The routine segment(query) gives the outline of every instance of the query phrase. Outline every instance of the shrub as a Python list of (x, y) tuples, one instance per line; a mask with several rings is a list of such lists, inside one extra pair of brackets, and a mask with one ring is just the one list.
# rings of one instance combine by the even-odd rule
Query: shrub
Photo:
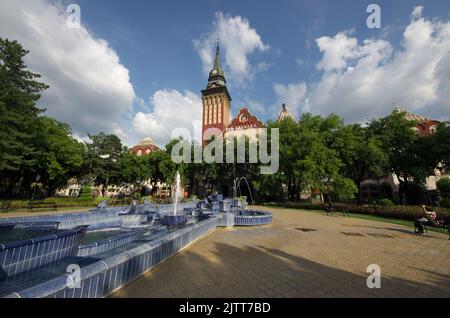
[[(54, 203), (60, 208), (83, 207), (87, 207), (85, 208), (91, 207), (96, 205), (94, 199), (88, 200), (83, 201), (77, 198), (60, 198), (50, 197), (43, 200), (38, 200), (43, 202)], [(21, 209), (23, 210), (28, 208), (29, 201), (30, 200), (26, 199), (21, 200), (11, 200), (10, 210), (16, 210)]]
[[(355, 204), (334, 203), (333, 207), (336, 212), (348, 211), (350, 213), (371, 215), (389, 218), (393, 218), (413, 221), (415, 219), (424, 216), (420, 206), (391, 206), (369, 205), (359, 206)], [(278, 206), (297, 209), (326, 211), (328, 204), (315, 204), (291, 202), (287, 202), (283, 203), (279, 203)], [(450, 222), (450, 212), (448, 209), (441, 207), (432, 208), (436, 211), (438, 218), (448, 223)]]
[(444, 177), (446, 178), (442, 178), (437, 181), (437, 187), (440, 193), (440, 196), (444, 199), (450, 199), (450, 178)]
[(81, 190), (80, 196), (79, 199), (81, 201), (93, 201), (92, 190), (93, 189), (89, 186), (83, 186)]
[(381, 199), (378, 201), (378, 205), (381, 206), (386, 207), (390, 207), (394, 206), (394, 204), (390, 199), (384, 198), (385, 199)]
[(440, 206), (446, 208), (450, 208), (450, 198), (444, 198), (446, 199), (441, 199), (439, 202)]
[(439, 202), (440, 206), (449, 208), (450, 206), (450, 178), (445, 177), (438, 180), (436, 184), (440, 194), (440, 198)]

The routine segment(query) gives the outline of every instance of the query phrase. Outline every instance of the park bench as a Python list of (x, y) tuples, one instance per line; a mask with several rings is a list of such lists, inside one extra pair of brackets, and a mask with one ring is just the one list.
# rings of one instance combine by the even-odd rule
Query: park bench
[[(444, 232), (447, 231), (449, 234), (449, 241), (450, 239), (450, 223), (446, 224), (443, 222), (441, 220), (439, 224), (434, 224), (430, 222), (425, 222), (427, 223), (421, 222), (419, 221), (421, 220), (415, 220), (414, 227), (415, 225), (415, 229), (414, 231), (416, 234), (425, 232), (426, 234), (428, 231), (428, 227), (432, 227), (438, 229), (439, 229)], [(420, 225), (417, 223), (420, 223), (423, 228), (423, 232), (420, 231)]]
[(53, 211), (57, 211), (57, 204), (54, 202), (36, 201), (30, 201), (27, 207), (29, 212), (33, 212), (33, 210), (38, 209), (52, 209)]
[(333, 212), (341, 212), (343, 217), (348, 216), (346, 217), (350, 217), (349, 212), (350, 211), (346, 208), (343, 208), (338, 211), (330, 204), (326, 207), (325, 211), (326, 209), (327, 216), (329, 215), (333, 215)]
[(1, 204), (0, 208), (2, 213), (5, 212), (9, 211), (11, 207), (11, 201), (9, 200), (5, 200), (7, 201), (2, 201)]
[(439, 229), (444, 232), (447, 231), (449, 234), (449, 241), (450, 239), (450, 224), (441, 224), (437, 225), (437, 224), (428, 223), (424, 225), (424, 226), (425, 231), (428, 231), (427, 227), (431, 227)]

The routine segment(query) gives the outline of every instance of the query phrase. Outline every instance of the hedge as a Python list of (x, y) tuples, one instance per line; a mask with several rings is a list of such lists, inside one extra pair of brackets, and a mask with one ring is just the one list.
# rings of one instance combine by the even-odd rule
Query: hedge
[[(94, 199), (88, 200), (90, 201), (85, 200), (81, 200), (76, 198), (54, 198), (50, 197), (52, 198), (47, 198), (43, 200), (39, 200), (39, 202), (43, 202), (54, 203), (60, 208), (77, 207), (84, 207), (88, 208), (97, 206), (99, 200)], [(24, 209), (28, 209), (29, 200), (11, 200), (10, 210)], [(6, 201), (5, 199), (0, 201)]]
[[(425, 215), (424, 214), (420, 206), (394, 206), (358, 205), (354, 204), (334, 203), (333, 205), (334, 211), (339, 212), (347, 211), (350, 213), (371, 215), (389, 218), (393, 218), (412, 221)], [(298, 203), (294, 202), (276, 203), (272, 203), (265, 204), (269, 206), (276, 206), (296, 209), (315, 210), (321, 210), (325, 211), (328, 206), (327, 204), (320, 204)], [(437, 214), (438, 219), (444, 220), (446, 224), (450, 224), (450, 210), (442, 207), (432, 207)]]
[[(108, 198), (100, 197), (88, 199), (86, 197), (74, 198), (62, 198), (50, 197), (43, 200), (39, 200), (39, 202), (43, 202), (54, 203), (60, 208), (92, 208), (98, 206), (99, 202), (106, 200), (110, 206), (115, 202), (123, 205), (131, 204), (131, 198), (118, 199), (112, 198)], [(21, 200), (11, 200), (11, 204), (8, 211), (11, 211), (21, 209), (27, 209), (30, 201), (25, 199)], [(168, 204), (173, 203), (171, 198), (158, 199), (147, 196), (148, 197), (136, 198), (139, 202), (144, 202), (145, 199), (149, 200), (158, 204)], [(187, 199), (183, 199), (179, 202), (191, 202), (193, 198), (188, 198)], [(8, 200), (0, 200), (0, 203), (4, 201), (10, 201)]]

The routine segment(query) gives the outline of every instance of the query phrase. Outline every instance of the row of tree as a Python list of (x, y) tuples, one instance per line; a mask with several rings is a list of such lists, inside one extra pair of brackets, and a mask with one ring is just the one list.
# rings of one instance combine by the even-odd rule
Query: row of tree
[(417, 123), (406, 118), (406, 113), (396, 110), (382, 119), (373, 119), (365, 125), (355, 124), (346, 125), (341, 118), (333, 114), (325, 118), (304, 113), (298, 123), (288, 119), (282, 122), (271, 123), (268, 127), (278, 127), (280, 131), (281, 149), (280, 147), (281, 166), (279, 175), (271, 176), (265, 192), (273, 195), (273, 182), (278, 180), (279, 184), (286, 184), (290, 200), (298, 201), (301, 191), (317, 189), (326, 194), (332, 194), (339, 199), (351, 199), (355, 196), (361, 204), (361, 182), (369, 178), (375, 178), (393, 173), (397, 175), (400, 183), (399, 196), (401, 201), (404, 200), (406, 188), (412, 183), (422, 185), (428, 176), (434, 175), (435, 169), (443, 171), (450, 169), (450, 125), (446, 122), (439, 124), (434, 134), (419, 134), (414, 128)]
[[(204, 196), (206, 192), (219, 191), (231, 196), (234, 178), (245, 177), (249, 181), (256, 199), (260, 201), (299, 200), (302, 192), (317, 192), (343, 200), (356, 198), (361, 203), (361, 183), (364, 179), (394, 173), (400, 178), (400, 199), (410, 183), (422, 184), (436, 169), (445, 170), (450, 168), (450, 125), (446, 122), (439, 124), (434, 134), (420, 135), (412, 129), (416, 123), (407, 119), (404, 113), (396, 111), (384, 118), (371, 120), (367, 125), (347, 124), (335, 114), (325, 117), (304, 114), (298, 122), (291, 119), (267, 123), (267, 128), (278, 128), (280, 137), (280, 167), (277, 173), (270, 175), (260, 175), (260, 164), (238, 163), (209, 164), (205, 163), (175, 164), (171, 158), (172, 149), (179, 140), (172, 140), (163, 150), (139, 157), (130, 153), (117, 136), (101, 133), (89, 136), (89, 142), (80, 142), (72, 137), (70, 126), (43, 115), (44, 111), (36, 106), (41, 94), (48, 86), (39, 81), (40, 75), (29, 71), (22, 60), (27, 53), (18, 42), (0, 39), (0, 196), (5, 197), (30, 197), (37, 186), (42, 187), (49, 196), (73, 177), (84, 183), (107, 186), (125, 184), (140, 185), (143, 181), (151, 180), (154, 186), (159, 182), (171, 183), (177, 169), (182, 175), (189, 194)], [(250, 142), (247, 138), (246, 145), (247, 159)], [(191, 155), (195, 156), (192, 148), (200, 146), (192, 143)]]
[(164, 167), (160, 170), (155, 168), (151, 160), (159, 161), (165, 153), (159, 153), (145, 159), (150, 161), (144, 164), (143, 160), (131, 155), (123, 145), (117, 136), (101, 133), (89, 136), (90, 141), (86, 143), (80, 142), (73, 137), (69, 126), (54, 119), (43, 115), (46, 109), (39, 109), (36, 105), (42, 93), (48, 86), (39, 81), (40, 75), (29, 71), (24, 62), (24, 57), (28, 53), (18, 42), (0, 38), (0, 193), (0, 197), (30, 197), (38, 187), (48, 195), (53, 194), (57, 188), (66, 185), (68, 180), (75, 177), (84, 182), (105, 185), (136, 181), (150, 176), (156, 180), (165, 180)]
[[(216, 190), (230, 195), (235, 178), (245, 177), (252, 184), (253, 195), (259, 201), (300, 201), (302, 193), (323, 193), (327, 199), (348, 200), (355, 199), (362, 204), (361, 184), (364, 180), (394, 174), (398, 177), (400, 203), (406, 203), (406, 190), (413, 185), (422, 187), (428, 177), (439, 170), (443, 173), (450, 170), (450, 125), (447, 121), (438, 125), (434, 133), (420, 134), (415, 128), (417, 123), (408, 119), (405, 112), (396, 110), (386, 117), (372, 120), (365, 125), (344, 123), (343, 119), (335, 115), (325, 117), (303, 114), (298, 122), (289, 118), (280, 122), (267, 122), (269, 134), (272, 128), (279, 128), (279, 144), (280, 167), (277, 173), (270, 175), (260, 175), (260, 164), (249, 164), (249, 155), (250, 141), (246, 138), (246, 163), (200, 164), (195, 163), (174, 165), (173, 169), (180, 170), (191, 193), (201, 195), (204, 188), (211, 192)], [(166, 148), (166, 157), (170, 154), (172, 147), (178, 141), (172, 141)], [(200, 145), (191, 144), (191, 162), (194, 161), (194, 148)], [(224, 140), (222, 153), (226, 153), (226, 144)], [(237, 157), (236, 141), (233, 157)]]

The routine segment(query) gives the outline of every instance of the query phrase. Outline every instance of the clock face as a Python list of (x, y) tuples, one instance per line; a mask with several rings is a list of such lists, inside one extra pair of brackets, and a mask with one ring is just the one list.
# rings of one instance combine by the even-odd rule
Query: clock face
[(241, 122), (245, 123), (246, 122), (248, 121), (248, 117), (246, 115), (242, 115), (241, 118)]
[(214, 69), (212, 73), (214, 75), (218, 74), (217, 73), (217, 70)]

